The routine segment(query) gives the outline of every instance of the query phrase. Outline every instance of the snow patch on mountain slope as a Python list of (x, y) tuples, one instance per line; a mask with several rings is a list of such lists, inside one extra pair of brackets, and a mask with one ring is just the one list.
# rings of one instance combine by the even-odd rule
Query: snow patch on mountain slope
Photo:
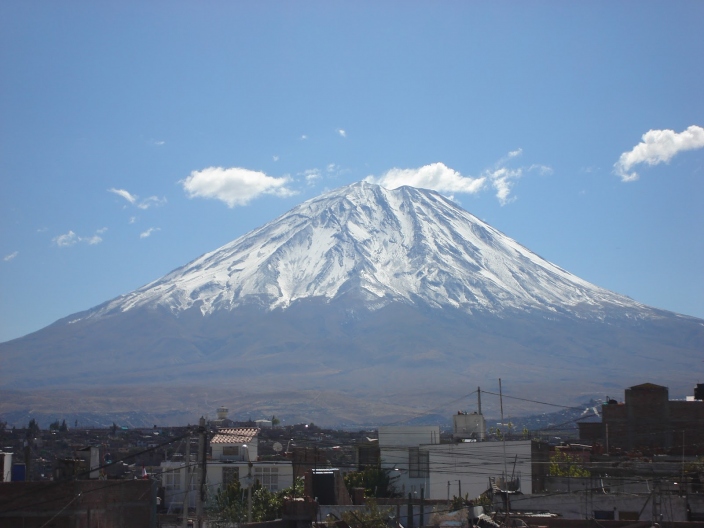
[(608, 308), (626, 309), (637, 314), (651, 314), (652, 310), (628, 298), (597, 287), (548, 262), (435, 192), (407, 187), (389, 190), (364, 181), (328, 193), (303, 203), (275, 220), (133, 292), (102, 305), (88, 317), (145, 306), (165, 306), (174, 313), (197, 306), (204, 315), (220, 309), (229, 310), (251, 301), (264, 302), (269, 309), (286, 308), (296, 300), (314, 297), (331, 299), (355, 285), (378, 299), (377, 308), (393, 301), (426, 303), (434, 307), (449, 306), (470, 312), (477, 310), (499, 312), (509, 309), (536, 309), (565, 312), (585, 317), (585, 309), (597, 318)]

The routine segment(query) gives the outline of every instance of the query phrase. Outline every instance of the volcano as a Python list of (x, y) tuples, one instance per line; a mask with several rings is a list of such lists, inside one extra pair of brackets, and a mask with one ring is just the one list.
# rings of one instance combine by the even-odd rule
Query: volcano
[[(97, 391), (128, 387), (137, 392), (178, 385), (261, 394), (318, 390), (336, 397), (325, 397), (329, 417), (336, 416), (333, 402), (342, 394), (358, 402), (385, 402), (384, 415), (432, 401), (448, 401), (487, 380), (505, 379), (518, 394), (559, 394), (562, 401), (575, 401), (649, 380), (690, 389), (693, 370), (700, 369), (704, 344), (704, 321), (646, 306), (583, 280), (544, 259), (435, 192), (406, 186), (391, 190), (363, 181), (308, 200), (271, 222), (141, 288), (86, 311), (69, 316), (35, 333), (0, 344), (3, 390)], [(297, 405), (312, 406), (304, 397)]]

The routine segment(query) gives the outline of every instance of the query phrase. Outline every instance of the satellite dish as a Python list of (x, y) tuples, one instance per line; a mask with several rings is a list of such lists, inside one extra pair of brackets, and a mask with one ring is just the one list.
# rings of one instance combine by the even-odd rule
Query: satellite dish
[(273, 450), (278, 453), (282, 451), (283, 448), (281, 443), (277, 442), (276, 441), (273, 445)]

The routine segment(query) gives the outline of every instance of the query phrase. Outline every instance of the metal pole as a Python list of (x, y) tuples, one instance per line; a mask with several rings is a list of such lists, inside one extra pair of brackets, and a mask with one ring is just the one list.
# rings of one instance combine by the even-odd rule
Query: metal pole
[(199, 490), (196, 497), (196, 507), (197, 527), (201, 528), (203, 521), (203, 505), (205, 498), (206, 456), (206, 439), (205, 418), (201, 417), (199, 421), (199, 435), (198, 458), (198, 476)]
[[(504, 464), (504, 478), (506, 485), (508, 480), (506, 454), (506, 440), (505, 442), (506, 433), (502, 434), (503, 442)], [(504, 423), (504, 419), (502, 397), (502, 388), (501, 379), (499, 378), (500, 401), (501, 419), (501, 424), (503, 428)]]
[(424, 525), (424, 489), (425, 488), (421, 487), (420, 494), (420, 498), (421, 502), (420, 503), (419, 522), (418, 524), (419, 528), (422, 528)]
[(248, 524), (252, 522), (252, 465), (251, 458), (248, 446), (244, 446), (246, 450), (248, 465), (248, 478), (247, 476), (248, 484), (248, 492), (247, 497), (248, 503), (247, 520)]
[(183, 528), (187, 528), (188, 524), (189, 500), (189, 491), (191, 479), (190, 454), (190, 442), (191, 438), (190, 433), (186, 440), (185, 468), (184, 483), (185, 487), (182, 514), (182, 522)]

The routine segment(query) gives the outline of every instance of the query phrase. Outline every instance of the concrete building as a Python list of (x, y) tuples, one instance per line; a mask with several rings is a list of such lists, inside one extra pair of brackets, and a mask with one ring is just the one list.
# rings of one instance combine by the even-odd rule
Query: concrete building
[(543, 465), (548, 460), (547, 446), (541, 450), (541, 445), (528, 440), (499, 442), (488, 442), (466, 441), (443, 444), (439, 442), (439, 426), (421, 427), (379, 427), (379, 446), (381, 467), (390, 470), (396, 490), (406, 495), (410, 492), (413, 497), (420, 497), (421, 488), (426, 499), (448, 500), (454, 496), (478, 497), (494, 484), (504, 489), (508, 480), (519, 486), (514, 490), (530, 495), (534, 489), (541, 492), (543, 486), (537, 478), (533, 466), (539, 457)]
[[(212, 455), (207, 462), (206, 483), (210, 494), (215, 494), (235, 480), (239, 481), (242, 488), (247, 488), (250, 483), (248, 479), (251, 461), (251, 483), (257, 482), (274, 493), (293, 484), (293, 468), (290, 461), (258, 461), (258, 428), (250, 427), (220, 429), (210, 440)], [(197, 474), (195, 470), (196, 456), (194, 452), (189, 463), (185, 460), (174, 460), (161, 463), (162, 484), (164, 491), (164, 506), (171, 511), (182, 511), (187, 490), (189, 492), (186, 501), (190, 508), (195, 508), (197, 481)]]

